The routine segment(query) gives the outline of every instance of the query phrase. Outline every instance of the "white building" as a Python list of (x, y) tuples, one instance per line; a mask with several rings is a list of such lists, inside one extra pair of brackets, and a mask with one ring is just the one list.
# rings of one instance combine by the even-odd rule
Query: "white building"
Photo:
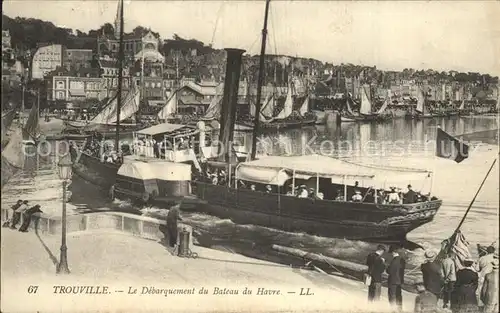
[(63, 65), (63, 45), (50, 45), (39, 48), (36, 52), (33, 57), (31, 69), (31, 75), (32, 79), (42, 79), (49, 73), (53, 71), (57, 68)]

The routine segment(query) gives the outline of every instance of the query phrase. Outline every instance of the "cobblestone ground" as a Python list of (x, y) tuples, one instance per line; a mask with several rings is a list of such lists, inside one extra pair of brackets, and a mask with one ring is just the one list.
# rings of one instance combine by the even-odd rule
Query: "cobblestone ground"
[[(379, 311), (387, 309), (387, 300), (384, 296), (380, 304), (369, 306), (366, 302), (366, 290), (362, 284), (346, 279), (305, 270), (295, 269), (234, 254), (198, 247), (192, 247), (199, 257), (186, 259), (175, 256), (161, 243), (114, 232), (93, 232), (72, 233), (68, 235), (68, 262), (71, 273), (67, 276), (55, 275), (55, 266), (59, 258), (60, 237), (39, 235), (32, 232), (28, 233), (2, 228), (1, 246), (2, 250), (2, 312), (17, 312), (39, 310), (74, 310), (77, 305), (79, 309), (122, 309), (134, 311), (148, 309), (173, 312), (180, 309), (190, 311), (259, 311), (268, 312), (272, 310), (312, 311), (325, 310), (329, 311), (346, 310), (352, 311), (365, 310)], [(107, 286), (109, 294), (54, 294), (54, 287), (59, 285), (66, 286)], [(151, 289), (196, 289), (192, 295), (142, 293)], [(281, 290), (279, 295), (257, 295), (258, 288)], [(413, 295), (405, 294), (405, 309), (412, 310)], [(238, 295), (222, 294), (224, 289), (239, 291)], [(245, 287), (253, 291), (252, 295), (242, 295)], [(136, 289), (137, 294), (128, 294), (129, 288)], [(202, 287), (209, 292), (205, 295), (199, 294)], [(310, 295), (298, 295), (305, 292), (309, 288)], [(35, 292), (30, 286), (39, 286)]]

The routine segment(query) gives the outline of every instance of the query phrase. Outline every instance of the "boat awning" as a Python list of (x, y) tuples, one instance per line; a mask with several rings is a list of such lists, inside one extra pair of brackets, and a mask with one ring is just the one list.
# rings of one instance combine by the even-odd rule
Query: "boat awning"
[(191, 129), (191, 128), (185, 125), (177, 124), (163, 123), (138, 131), (137, 134), (148, 135), (154, 135), (170, 133), (176, 131), (177, 131), (183, 128), (187, 128)]
[(170, 181), (191, 181), (191, 165), (182, 163), (166, 162), (152, 162), (147, 164), (153, 172), (156, 178), (161, 180)]
[(122, 176), (129, 177), (137, 179), (142, 180), (156, 179), (157, 173), (151, 168), (150, 164), (142, 162), (132, 162), (130, 163), (124, 163), (118, 170), (117, 174)]
[(293, 177), (284, 171), (278, 168), (267, 168), (261, 167), (243, 166), (239, 166), (237, 170), (236, 175), (237, 179), (258, 183), (265, 184), (283, 186), (286, 181)]
[[(239, 179), (244, 179), (245, 173), (272, 173), (276, 176), (279, 171), (285, 170), (288, 177), (292, 177), (295, 172), (295, 177), (301, 179), (308, 179), (314, 177), (330, 178), (333, 183), (344, 184), (354, 184), (355, 181), (360, 181), (365, 186), (369, 185), (377, 188), (393, 186), (406, 186), (407, 183), (412, 183), (423, 180), (429, 176), (430, 172), (425, 170), (405, 168), (386, 167), (353, 163), (351, 162), (320, 155), (306, 155), (302, 156), (271, 156), (249, 162), (241, 163), (237, 171), (237, 175)], [(251, 171), (248, 169), (261, 169), (258, 171)], [(286, 178), (282, 174), (279, 179)], [(253, 178), (249, 174), (247, 178)], [(257, 177), (254, 179), (264, 179)]]

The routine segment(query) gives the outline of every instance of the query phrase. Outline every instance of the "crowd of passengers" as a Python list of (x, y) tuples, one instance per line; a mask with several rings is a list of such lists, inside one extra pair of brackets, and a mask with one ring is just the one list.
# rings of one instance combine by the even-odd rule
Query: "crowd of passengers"
[[(238, 180), (238, 189), (245, 189), (273, 194), (281, 194), (303, 198), (326, 200), (345, 201), (384, 204), (408, 204), (429, 201), (429, 197), (413, 190), (411, 185), (407, 186), (407, 193), (395, 187), (390, 187), (390, 191), (380, 190), (376, 190), (372, 188), (364, 188), (359, 186), (359, 182), (355, 182), (354, 186), (348, 186), (344, 189), (344, 185), (331, 184), (331, 188), (321, 188), (318, 190), (301, 183), (294, 185), (288, 181), (283, 187), (267, 184), (261, 184), (253, 182)], [(224, 169), (210, 169), (204, 166), (202, 173), (198, 173), (195, 178), (196, 180), (217, 185), (227, 185), (229, 178), (233, 186), (235, 178), (234, 173), (230, 178)], [(431, 200), (436, 200), (433, 196)]]
[(123, 156), (131, 154), (131, 150), (129, 146), (125, 144), (121, 146), (121, 152), (116, 152), (113, 146), (107, 142), (103, 140), (103, 136), (99, 133), (95, 132), (86, 143), (84, 147), (84, 153), (99, 159), (104, 163), (110, 163), (119, 164), (123, 163)]

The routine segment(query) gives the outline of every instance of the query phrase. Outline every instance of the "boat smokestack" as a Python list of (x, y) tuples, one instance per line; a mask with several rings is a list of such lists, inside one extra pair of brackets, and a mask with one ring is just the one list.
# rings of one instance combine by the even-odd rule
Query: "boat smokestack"
[(238, 98), (238, 93), (241, 69), (242, 61), (242, 56), (245, 50), (240, 49), (226, 48), (227, 56), (226, 72), (225, 76), (223, 97), (222, 101), (220, 122), (219, 145), (218, 161), (225, 162), (230, 162), (233, 154), (232, 147), (233, 136), (236, 116), (236, 109)]

